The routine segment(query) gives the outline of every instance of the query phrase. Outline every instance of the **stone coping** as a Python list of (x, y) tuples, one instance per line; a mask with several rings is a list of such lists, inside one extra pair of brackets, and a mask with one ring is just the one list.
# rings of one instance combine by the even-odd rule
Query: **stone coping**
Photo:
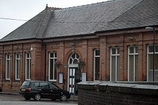
[(78, 89), (82, 89), (91, 91), (92, 89), (92, 91), (105, 92), (117, 92), (122, 93), (129, 94), (150, 95), (158, 96), (158, 85), (154, 85), (156, 84), (153, 85), (152, 83), (147, 84), (149, 83), (142, 83), (141, 85), (141, 82), (137, 83), (138, 82), (134, 83), (134, 82), (132, 83), (128, 82), (130, 83), (126, 82), (115, 82), (99, 81), (85, 81), (87, 82), (82, 82), (78, 83)]
[(94, 86), (92, 85), (103, 86), (108, 86), (123, 87), (135, 88), (146, 89), (150, 89), (157, 90), (158, 88), (158, 82), (143, 82), (145, 81), (141, 82), (143, 81), (137, 82), (114, 82), (100, 81), (88, 81), (84, 82), (79, 82), (78, 85), (87, 85), (92, 86), (90, 85)]

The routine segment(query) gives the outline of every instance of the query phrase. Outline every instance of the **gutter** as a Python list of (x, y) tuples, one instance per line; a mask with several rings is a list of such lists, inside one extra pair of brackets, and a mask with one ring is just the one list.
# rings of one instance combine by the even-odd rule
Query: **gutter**
[(147, 27), (158, 27), (158, 25), (150, 25), (152, 26), (148, 25), (150, 26), (135, 27), (129, 28), (116, 29), (108, 30), (103, 30), (97, 31), (94, 33), (98, 36), (111, 35), (122, 34), (129, 33), (133, 33), (144, 32), (148, 32), (149, 30), (144, 29)]

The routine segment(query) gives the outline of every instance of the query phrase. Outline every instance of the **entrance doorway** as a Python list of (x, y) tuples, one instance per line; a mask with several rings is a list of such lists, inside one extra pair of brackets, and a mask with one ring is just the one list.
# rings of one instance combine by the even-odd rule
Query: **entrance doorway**
[(70, 93), (71, 94), (76, 94), (74, 95), (78, 94), (78, 92), (77, 83), (81, 81), (81, 70), (79, 69), (78, 68), (79, 57), (78, 54), (74, 53), (73, 55), (72, 53), (69, 59), (68, 66), (69, 64), (68, 69), (68, 82), (69, 86), (68, 84), (68, 90)]

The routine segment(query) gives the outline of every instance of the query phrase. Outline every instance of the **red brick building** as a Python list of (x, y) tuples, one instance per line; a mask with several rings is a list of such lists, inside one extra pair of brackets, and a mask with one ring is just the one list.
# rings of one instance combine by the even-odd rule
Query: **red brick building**
[[(5, 90), (18, 90), (23, 81), (28, 80), (47, 80), (56, 82), (56, 84), (72, 93), (77, 93), (77, 88), (76, 84), (82, 80), (93, 81), (157, 81), (158, 79), (158, 40), (158, 8), (158, 0), (117, 0), (115, 1), (110, 1), (80, 6), (60, 9), (47, 7), (40, 13), (12, 32), (0, 40), (0, 86)], [(153, 50), (154, 46), (156, 50)]]

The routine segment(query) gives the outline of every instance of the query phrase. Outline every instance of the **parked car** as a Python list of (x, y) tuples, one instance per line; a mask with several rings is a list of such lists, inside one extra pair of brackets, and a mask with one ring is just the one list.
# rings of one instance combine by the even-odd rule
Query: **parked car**
[(2, 92), (2, 88), (0, 86), (0, 92)]
[(48, 98), (53, 100), (60, 99), (61, 101), (65, 101), (70, 98), (70, 93), (67, 91), (60, 88), (52, 82), (48, 81), (35, 81), (32, 80), (28, 81), (24, 81), (21, 87), (20, 86), (20, 90), (19, 92), (26, 100), (30, 100), (32, 98), (35, 100), (39, 101), (42, 98)]

